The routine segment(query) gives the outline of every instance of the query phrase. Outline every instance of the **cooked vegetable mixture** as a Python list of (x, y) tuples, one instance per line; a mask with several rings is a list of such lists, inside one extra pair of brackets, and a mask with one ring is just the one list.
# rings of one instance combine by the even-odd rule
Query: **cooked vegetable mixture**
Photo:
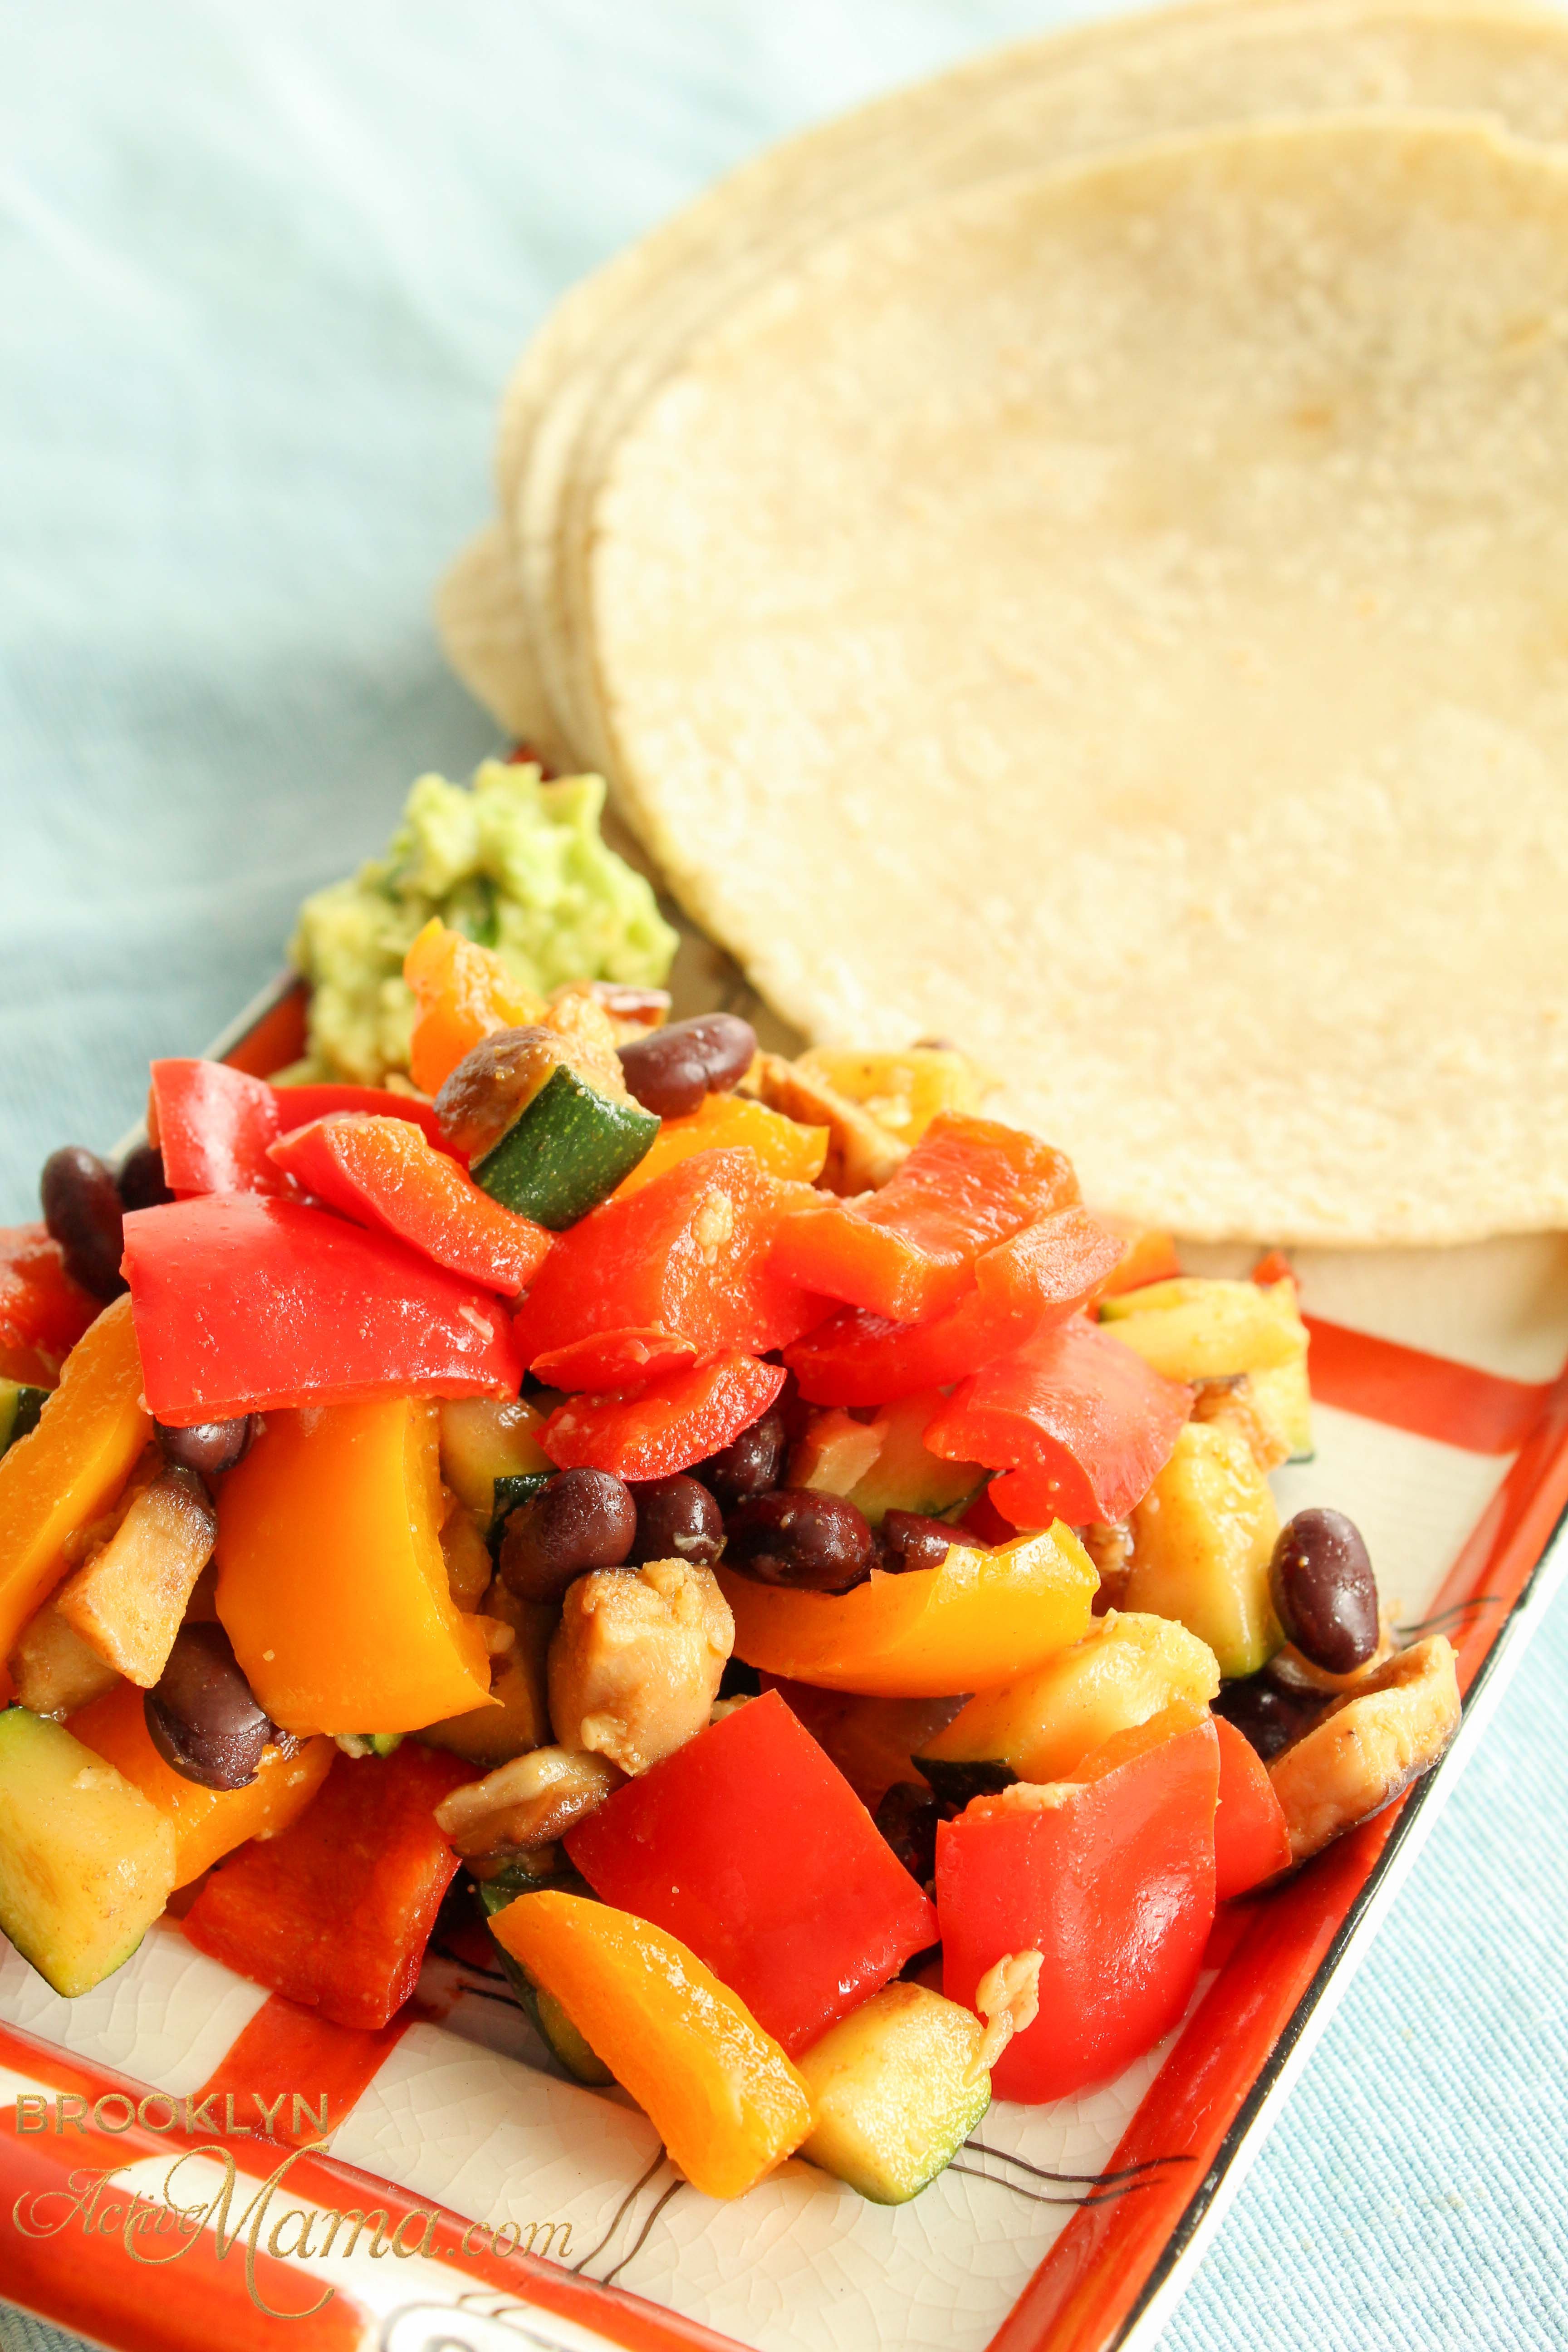
[[(423, 785), (398, 856), (306, 913), (341, 1066), (381, 1076), (398, 1031), (416, 1092), (329, 1081), (276, 1085), (199, 1060), (153, 1066), (147, 1145), (118, 1170), (68, 1148), (44, 1171), (45, 1224), (3, 1236), (0, 1288), (0, 1927), (59, 1993), (80, 1994), (122, 1964), (178, 1889), (184, 1933), (204, 1952), (345, 2026), (379, 2027), (412, 1992), (438, 1909), (465, 1893), (554, 2056), (582, 2082), (623, 2084), (700, 2189), (738, 2196), (794, 2151), (879, 2202), (913, 2198), (952, 2158), (993, 2097), (1051, 2101), (1112, 2078), (1183, 2017), (1221, 1905), (1265, 1886), (1394, 1799), (1441, 1754), (1459, 1718), (1453, 1656), (1442, 1637), (1395, 1648), (1358, 1529), (1326, 1508), (1280, 1523), (1266, 1473), (1310, 1449), (1306, 1328), (1280, 1264), (1245, 1282), (1183, 1276), (1166, 1236), (1115, 1232), (1086, 1209), (1062, 1154), (981, 1114), (984, 1077), (952, 1045), (779, 1063), (731, 1015), (668, 1024), (657, 991), (519, 965), (437, 914), (405, 926), (399, 975), (332, 979), (324, 929), (359, 925), (364, 901), (479, 905), (486, 855)], [(510, 773), (495, 771), (463, 822), (484, 836)], [(651, 903), (628, 927), (652, 962)]]

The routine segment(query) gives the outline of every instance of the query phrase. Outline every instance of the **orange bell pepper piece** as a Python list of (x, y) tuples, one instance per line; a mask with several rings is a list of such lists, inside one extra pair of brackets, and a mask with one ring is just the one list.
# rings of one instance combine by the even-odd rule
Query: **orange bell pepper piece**
[(437, 1406), (428, 1399), (396, 1399), (268, 1415), (264, 1433), (219, 1491), (216, 1611), (259, 1704), (280, 1727), (295, 1732), (405, 1732), (486, 1705), (489, 1697), (489, 1663), (479, 1624), (453, 1606), (442, 1549)]
[(623, 1199), (683, 1160), (711, 1149), (750, 1147), (763, 1171), (784, 1180), (814, 1184), (826, 1162), (830, 1131), (826, 1128), (801, 1124), (755, 1100), (732, 1094), (709, 1094), (696, 1112), (665, 1120), (647, 1153), (622, 1182), (613, 1198)]
[(975, 1258), (1021, 1228), (1079, 1202), (1079, 1186), (1070, 1164), (1060, 1152), (1021, 1129), (946, 1111), (939, 1114), (887, 1183), (867, 1198), (847, 1202), (824, 1198), (803, 1206), (782, 1231), (774, 1251), (775, 1265), (801, 1286), (894, 1320), (918, 1324), (954, 1306), (972, 1281)]
[(720, 1568), (718, 1577), (735, 1620), (734, 1656), (750, 1665), (797, 1682), (885, 1697), (932, 1697), (974, 1692), (1026, 1673), (1087, 1633), (1100, 1576), (1075, 1535), (1062, 1523), (992, 1549), (967, 1546), (959, 1535), (942, 1567), (892, 1576), (875, 1570), (868, 1581), (839, 1596), (768, 1586)]
[(1173, 1236), (1166, 1231), (1150, 1228), (1138, 1230), (1127, 1238), (1121, 1260), (1102, 1287), (1102, 1296), (1112, 1297), (1180, 1275), (1180, 1263)]
[(250, 1785), (226, 1792), (200, 1786), (175, 1771), (158, 1753), (146, 1728), (143, 1691), (123, 1682), (70, 1718), (68, 1729), (118, 1770), (173, 1822), (175, 1839), (175, 1888), (193, 1882), (216, 1862), (254, 1836), (275, 1834), (302, 1813), (324, 1780), (336, 1752), (329, 1739), (314, 1738), (290, 1758), (269, 1746)]
[(404, 975), (419, 1005), (411, 1040), (410, 1070), (415, 1085), (432, 1097), (465, 1055), (486, 1036), (502, 1029), (539, 1023), (545, 1010), (544, 1001), (514, 979), (498, 956), (432, 918), (415, 940), (405, 959)]
[[(142, 1371), (132, 1325), (131, 1298), (123, 1295), (100, 1314), (66, 1360), (59, 1386), (46, 1403), (37, 1428), (0, 1456), (0, 1662), (9, 1654), (22, 1628), (66, 1572), (65, 1540), (100, 1516), (118, 1494), (152, 1433), (152, 1421), (142, 1404)], [(12, 1685), (0, 1664), (0, 1685), (7, 1696)]]
[(0, 1230), (0, 1378), (48, 1388), (54, 1385), (64, 1360), (100, 1312), (100, 1302), (90, 1297), (65, 1272), (61, 1246), (48, 1236), (42, 1223)]
[(648, 2115), (674, 2162), (697, 2189), (716, 2199), (740, 2196), (802, 2143), (812, 2128), (812, 2105), (803, 2078), (740, 2000), (675, 1937), (610, 1906), (551, 1890), (522, 1895), (490, 1917), (496, 1939), (562, 2006), (615, 2076)]

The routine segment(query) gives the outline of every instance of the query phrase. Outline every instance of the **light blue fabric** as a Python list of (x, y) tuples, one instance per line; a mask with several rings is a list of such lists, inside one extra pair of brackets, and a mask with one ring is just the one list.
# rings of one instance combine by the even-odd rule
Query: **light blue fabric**
[[(506, 370), (553, 293), (774, 134), (1053, 16), (1028, 0), (9, 0), (0, 68), (0, 1223), (32, 1215), (37, 1165), (62, 1139), (104, 1146), (137, 1114), (150, 1053), (195, 1051), (274, 969), (299, 896), (381, 845), (410, 778), (430, 764), (461, 774), (492, 742), (489, 724), (443, 671), (426, 613), (434, 574), (488, 509), (492, 407)], [(1560, 2347), (1568, 2341), (1567, 1873), (1560, 1692), (1568, 1675), (1568, 1609), (1561, 1605), (1165, 2337), (1169, 2352)], [(0, 2315), (0, 2347), (64, 2342)]]

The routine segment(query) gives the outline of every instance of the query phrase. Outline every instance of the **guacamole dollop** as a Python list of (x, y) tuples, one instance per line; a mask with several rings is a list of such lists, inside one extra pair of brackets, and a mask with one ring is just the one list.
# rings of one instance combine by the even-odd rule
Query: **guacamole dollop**
[(652, 887), (605, 845), (599, 830), (606, 790), (602, 778), (587, 773), (546, 783), (534, 765), (483, 762), (468, 788), (430, 773), (416, 781), (386, 856), (310, 896), (301, 908), (289, 953), (311, 987), (308, 1034), (310, 1074), (374, 1086), (406, 1068), (415, 1001), (401, 974), (404, 958), (416, 935), (433, 916), (498, 954), (520, 982), (543, 995), (572, 980), (600, 979), (648, 987), (663, 983), (678, 945), (677, 933), (660, 918)]

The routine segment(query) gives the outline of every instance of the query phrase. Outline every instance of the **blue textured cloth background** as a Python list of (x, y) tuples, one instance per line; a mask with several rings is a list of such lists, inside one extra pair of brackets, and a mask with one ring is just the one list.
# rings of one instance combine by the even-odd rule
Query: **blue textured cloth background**
[[(493, 404), (510, 362), (556, 291), (721, 172), (779, 133), (1054, 16), (1039, 0), (7, 0), (0, 29), (0, 1223), (33, 1215), (37, 1163), (60, 1140), (105, 1146), (138, 1114), (149, 1054), (194, 1052), (275, 969), (298, 898), (381, 845), (411, 777), (429, 765), (460, 775), (491, 745), (491, 727), (443, 670), (426, 611), (435, 573), (489, 510)], [(1568, 2343), (1565, 1954), (1568, 1927), (1562, 1688), (1568, 1676), (1568, 1604), (1560, 1604), (1167, 2333), (1168, 2352), (1321, 2352), (1321, 2347), (1555, 2348)], [(66, 2339), (0, 2311), (0, 2347), (58, 2347)]]

